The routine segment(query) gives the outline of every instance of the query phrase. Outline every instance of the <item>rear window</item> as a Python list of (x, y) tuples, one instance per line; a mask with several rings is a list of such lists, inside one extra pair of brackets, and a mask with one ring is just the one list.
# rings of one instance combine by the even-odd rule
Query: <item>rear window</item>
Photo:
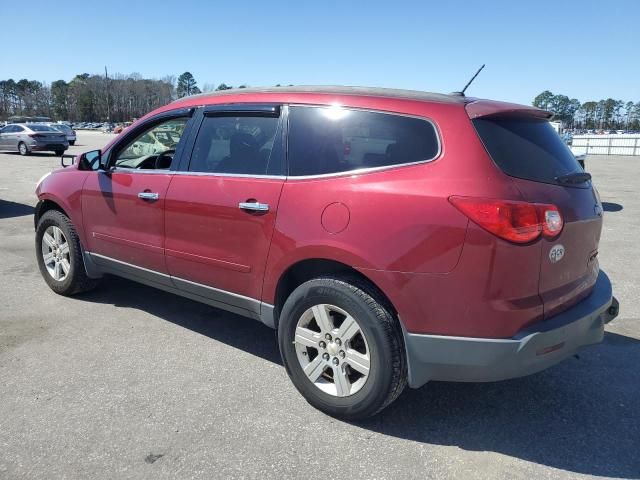
[(505, 174), (523, 179), (546, 183), (556, 183), (556, 177), (579, 171), (581, 168), (574, 156), (547, 120), (528, 117), (506, 117), (486, 117), (474, 119), (473, 124), (486, 149), (495, 163)]
[(32, 124), (27, 127), (31, 130), (38, 132), (57, 132), (54, 128), (44, 125), (38, 125)]
[(439, 151), (438, 138), (433, 124), (427, 120), (391, 114), (347, 109), (336, 107), (315, 107), (295, 106), (290, 108), (289, 121), (289, 175), (294, 176), (317, 175), (352, 171), (360, 169), (398, 165), (434, 159)]

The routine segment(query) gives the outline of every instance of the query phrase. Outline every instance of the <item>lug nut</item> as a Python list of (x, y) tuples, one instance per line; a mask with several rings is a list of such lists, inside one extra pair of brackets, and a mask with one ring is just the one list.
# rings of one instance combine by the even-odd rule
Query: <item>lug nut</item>
[(330, 342), (332, 338), (330, 334), (328, 332), (325, 336), (325, 339), (329, 340)]
[(324, 341), (320, 341), (319, 344), (320, 348), (324, 349), (325, 347), (326, 349), (326, 343)]
[(324, 353), (323, 355), (323, 359), (326, 361), (328, 361), (330, 357), (328, 353)]
[(337, 345), (341, 345), (341, 340), (338, 338), (337, 338), (334, 340)]
[(339, 363), (339, 361), (337, 357), (334, 357), (333, 359), (333, 363), (334, 365), (338, 365)]
[(340, 357), (344, 359), (346, 355), (344, 351), (340, 351), (339, 354)]

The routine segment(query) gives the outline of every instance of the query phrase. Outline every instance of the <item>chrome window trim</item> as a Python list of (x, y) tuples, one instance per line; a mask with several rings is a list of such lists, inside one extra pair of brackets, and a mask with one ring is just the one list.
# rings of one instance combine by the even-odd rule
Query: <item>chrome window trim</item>
[[(262, 175), (204, 172), (195, 172), (184, 170), (167, 170), (140, 169), (121, 167), (115, 167), (110, 171), (117, 172), (122, 172), (148, 174), (161, 174), (234, 178), (244, 178), (267, 179), (289, 181), (298, 181), (363, 175), (388, 170), (413, 166), (434, 162), (440, 158), (443, 150), (440, 130), (437, 125), (431, 118), (422, 116), (374, 109), (353, 107), (343, 107), (348, 110), (385, 114), (416, 119), (430, 123), (435, 130), (437, 145), (437, 152), (433, 158), (424, 160), (384, 166), (363, 168), (353, 170), (323, 174), (299, 176), (283, 175)], [(291, 103), (282, 105), (283, 109), (291, 107), (324, 108), (331, 108), (329, 104), (305, 104)], [(289, 142), (288, 131), (282, 133), (286, 136), (285, 152), (287, 169), (290, 165), (288, 147)]]
[[(439, 159), (442, 154), (442, 147), (441, 134), (437, 125), (431, 118), (422, 116), (382, 110), (344, 106), (338, 105), (347, 110), (358, 111), (383, 114), (411, 118), (424, 121), (430, 124), (433, 128), (435, 133), (437, 144), (437, 151), (433, 158), (419, 161), (384, 166), (364, 168), (353, 170), (323, 174), (299, 176), (287, 175), (287, 181), (329, 178), (343, 176), (349, 176), (366, 174), (375, 172), (404, 167), (430, 163)], [(327, 108), (331, 108), (332, 105), (326, 104), (307, 104), (289, 103), (287, 107)], [(287, 151), (287, 165), (290, 166), (289, 152)], [(289, 137), (289, 132), (287, 132), (287, 149), (288, 151)]]
[(200, 172), (180, 171), (176, 171), (165, 169), (161, 170), (128, 168), (124, 167), (115, 167), (109, 172), (118, 173), (154, 174), (178, 175), (195, 176), (231, 177), (240, 178), (274, 179), (275, 180), (285, 180), (287, 177), (283, 175), (260, 175), (242, 174), (222, 173)]

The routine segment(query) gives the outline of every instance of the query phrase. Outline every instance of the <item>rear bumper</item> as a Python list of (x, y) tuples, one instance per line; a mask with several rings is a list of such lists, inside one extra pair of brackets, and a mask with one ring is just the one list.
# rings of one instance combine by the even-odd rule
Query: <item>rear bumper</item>
[(569, 357), (582, 347), (600, 342), (604, 334), (604, 325), (618, 315), (618, 301), (613, 297), (610, 280), (604, 272), (600, 271), (592, 293), (585, 299), (568, 310), (519, 332), (513, 338), (501, 339), (458, 337), (404, 333), (408, 359), (410, 387), (417, 388), (432, 380), (475, 382), (495, 381), (524, 376), (541, 371)]
[(65, 142), (66, 143), (35, 143), (29, 146), (29, 149), (33, 151), (51, 151), (62, 150), (66, 151), (69, 147), (69, 144)]

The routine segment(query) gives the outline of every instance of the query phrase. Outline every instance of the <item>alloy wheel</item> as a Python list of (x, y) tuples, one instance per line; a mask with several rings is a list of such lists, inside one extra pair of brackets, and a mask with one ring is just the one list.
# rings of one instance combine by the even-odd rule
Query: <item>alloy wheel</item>
[(355, 318), (339, 307), (328, 304), (320, 304), (307, 309), (300, 318), (296, 326), (294, 343), (298, 361), (308, 379), (318, 388), (328, 394), (339, 397), (345, 397), (355, 394), (365, 385), (370, 372), (370, 351), (363, 331)]
[(59, 227), (52, 225), (46, 229), (42, 238), (41, 247), (44, 264), (48, 272), (55, 281), (63, 281), (69, 273), (71, 268), (70, 263), (70, 256), (69, 245), (63, 232)]

